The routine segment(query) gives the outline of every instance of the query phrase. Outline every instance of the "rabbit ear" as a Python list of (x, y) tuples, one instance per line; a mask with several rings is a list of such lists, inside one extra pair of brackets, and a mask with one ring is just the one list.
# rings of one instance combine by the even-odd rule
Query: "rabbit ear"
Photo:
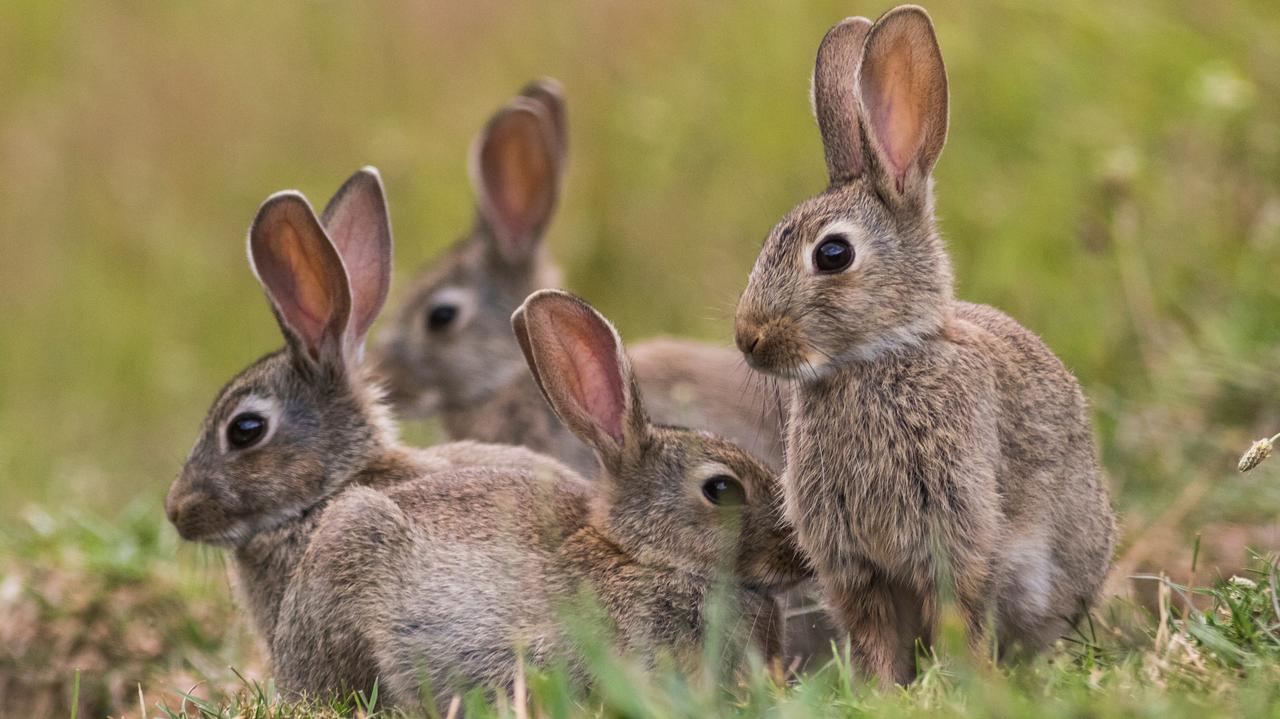
[(923, 9), (915, 6), (899, 6), (880, 18), (868, 34), (857, 76), (857, 83), (864, 123), (884, 177), (899, 194), (922, 191), (945, 142), (948, 120), (948, 88), (944, 63), (931, 20)]
[(313, 364), (345, 361), (347, 357), (345, 337), (350, 314), (351, 298), (347, 275), (341, 257), (325, 233), (307, 200), (296, 191), (286, 191), (271, 196), (261, 207), (250, 230), (248, 244), (251, 267), (270, 298), (286, 339), (298, 357)]
[(526, 97), (518, 97), (491, 118), (473, 146), (470, 170), (481, 217), (493, 233), (499, 254), (506, 262), (521, 264), (533, 256), (556, 206), (563, 162), (556, 132), (539, 101)]
[(392, 265), (392, 234), (384, 190), (376, 168), (366, 166), (351, 176), (328, 203), (320, 218), (341, 258), (349, 276), (352, 304), (350, 325), (347, 339), (356, 355), (360, 354), (366, 334), (385, 303), (388, 294)]
[(529, 296), (512, 317), (513, 328), (536, 381), (554, 411), (573, 433), (598, 451), (606, 467), (617, 468), (646, 441), (650, 426), (637, 392), (630, 364), (617, 332), (605, 318), (582, 300), (560, 290), (541, 290)]
[(535, 101), (541, 106), (550, 122), (557, 144), (559, 164), (557, 171), (559, 176), (563, 175), (564, 163), (568, 148), (568, 134), (567, 111), (563, 96), (563, 88), (560, 82), (552, 78), (542, 78), (528, 84), (521, 90), (521, 95)]
[(864, 17), (850, 17), (830, 29), (824, 37), (819, 47), (812, 82), (811, 102), (822, 136), (830, 183), (834, 185), (843, 184), (863, 174), (866, 168), (857, 97), (854, 85), (859, 60), (862, 54), (864, 41), (873, 23)]

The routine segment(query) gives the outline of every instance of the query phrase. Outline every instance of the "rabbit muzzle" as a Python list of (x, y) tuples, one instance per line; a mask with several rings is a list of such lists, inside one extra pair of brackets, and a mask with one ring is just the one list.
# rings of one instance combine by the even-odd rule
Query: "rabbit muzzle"
[(795, 322), (785, 316), (775, 317), (763, 320), (740, 315), (735, 325), (735, 341), (749, 366), (759, 371), (785, 377), (796, 376), (806, 357), (806, 353)]
[(171, 488), (166, 498), (165, 509), (167, 517), (183, 540), (219, 545), (236, 544), (246, 528), (243, 519), (227, 508), (222, 500), (213, 493), (186, 485), (181, 478)]

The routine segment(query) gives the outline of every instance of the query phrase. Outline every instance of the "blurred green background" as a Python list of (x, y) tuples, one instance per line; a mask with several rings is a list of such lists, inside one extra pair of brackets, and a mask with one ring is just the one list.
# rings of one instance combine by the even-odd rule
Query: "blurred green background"
[[(296, 186), (319, 204), (361, 164), (378, 165), (388, 188), (397, 243), (395, 295), (409, 276), (468, 228), (473, 210), (464, 164), (468, 143), (489, 114), (534, 76), (553, 75), (566, 86), (571, 125), (569, 177), (549, 241), (572, 287), (612, 317), (630, 340), (663, 331), (729, 341), (731, 310), (766, 231), (792, 204), (822, 188), (825, 168), (807, 96), (814, 51), (826, 28), (848, 14), (879, 15), (889, 2), (775, 2), (351, 3), (322, 2), (88, 3), (11, 0), (0, 5), (0, 528), (34, 506), (81, 508), (108, 518), (130, 503), (159, 503), (216, 391), (233, 373), (281, 341), (244, 257), (243, 236), (259, 202), (274, 190)], [(1045, 338), (1079, 376), (1093, 402), (1108, 469), (1131, 530), (1161, 513), (1190, 482), (1205, 486), (1187, 521), (1263, 522), (1280, 512), (1280, 481), (1235, 477), (1234, 460), (1252, 438), (1280, 431), (1280, 7), (1273, 1), (1134, 0), (1126, 3), (983, 0), (930, 4), (950, 73), (953, 124), (936, 176), (942, 226), (954, 254), (961, 297), (1000, 306)]]

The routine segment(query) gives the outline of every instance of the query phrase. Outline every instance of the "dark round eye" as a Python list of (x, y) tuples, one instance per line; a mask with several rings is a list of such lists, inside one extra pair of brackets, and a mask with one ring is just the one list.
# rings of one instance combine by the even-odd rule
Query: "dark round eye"
[(818, 271), (826, 273), (836, 273), (848, 268), (853, 262), (855, 255), (853, 248), (844, 235), (838, 234), (833, 234), (825, 237), (817, 246), (814, 252), (814, 264)]
[(428, 314), (427, 319), (427, 328), (433, 331), (438, 331), (446, 327), (453, 322), (458, 313), (456, 305), (442, 304), (432, 308)]
[(746, 495), (741, 483), (730, 475), (716, 475), (705, 481), (702, 486), (702, 491), (705, 497), (712, 503), (719, 506), (740, 506), (746, 504)]
[(230, 446), (236, 449), (244, 449), (256, 443), (265, 435), (267, 428), (267, 419), (258, 413), (246, 412), (234, 417), (227, 428), (227, 439)]

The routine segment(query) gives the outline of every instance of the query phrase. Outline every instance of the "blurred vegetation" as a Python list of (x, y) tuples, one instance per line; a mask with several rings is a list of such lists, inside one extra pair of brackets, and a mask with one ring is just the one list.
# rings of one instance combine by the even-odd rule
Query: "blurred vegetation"
[[(113, 526), (151, 520), (157, 549), (175, 546), (159, 505), (218, 386), (280, 339), (244, 258), (243, 235), (259, 202), (274, 190), (296, 186), (320, 204), (354, 168), (371, 163), (383, 170), (397, 238), (397, 288), (469, 226), (472, 209), (464, 162), (468, 144), (487, 116), (530, 78), (550, 74), (565, 83), (570, 110), (570, 173), (550, 243), (569, 285), (614, 318), (628, 339), (668, 332), (728, 341), (733, 305), (768, 227), (797, 201), (821, 189), (824, 163), (806, 98), (814, 51), (825, 29), (847, 14), (877, 15), (893, 4), (778, 0), (744, 3), (619, 2), (469, 3), (85, 3), (9, 0), (0, 11), (0, 534), (19, 533), (45, 511)], [(936, 174), (940, 217), (954, 255), (961, 297), (1000, 306), (1046, 339), (1080, 377), (1093, 403), (1104, 456), (1130, 540), (1145, 551), (1124, 567), (1187, 568), (1195, 535), (1239, 561), (1245, 544), (1279, 543), (1280, 482), (1269, 465), (1240, 480), (1232, 468), (1249, 441), (1280, 430), (1280, 6), (1270, 0), (973, 1), (930, 4), (948, 65), (952, 94), (950, 138)]]
[[(158, 497), (180, 464), (208, 401), (224, 380), (280, 339), (243, 256), (242, 237), (257, 205), (270, 191), (298, 186), (320, 204), (355, 167), (371, 163), (383, 169), (397, 231), (397, 284), (465, 230), (472, 216), (465, 152), (482, 121), (532, 76), (552, 75), (565, 82), (571, 113), (571, 166), (563, 205), (549, 239), (571, 285), (603, 309), (632, 338), (665, 331), (728, 340), (731, 309), (766, 231), (793, 203), (821, 188), (824, 163), (806, 97), (814, 49), (824, 30), (847, 13), (879, 14), (889, 3), (808, 2), (712, 3), (220, 3), (82, 4), (20, 0), (0, 6), (0, 242), (0, 511), (10, 516), (26, 502), (82, 505), (110, 513), (141, 492)], [(1002, 307), (1043, 336), (1080, 376), (1095, 403), (1112, 477), (1123, 499), (1159, 497), (1188, 479), (1188, 465), (1226, 476), (1236, 447), (1280, 422), (1280, 45), (1280, 10), (1273, 2), (1017, 2), (985, 0), (932, 7), (952, 80), (952, 129), (937, 173), (940, 214), (957, 263), (960, 295)], [(1229, 427), (1233, 441), (1226, 447), (1204, 442)]]

